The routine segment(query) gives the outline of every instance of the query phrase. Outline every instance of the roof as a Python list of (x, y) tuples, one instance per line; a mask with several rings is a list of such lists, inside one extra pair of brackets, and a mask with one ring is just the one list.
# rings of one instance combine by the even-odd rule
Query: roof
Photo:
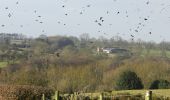
[(115, 48), (102, 48), (106, 50), (111, 50)]

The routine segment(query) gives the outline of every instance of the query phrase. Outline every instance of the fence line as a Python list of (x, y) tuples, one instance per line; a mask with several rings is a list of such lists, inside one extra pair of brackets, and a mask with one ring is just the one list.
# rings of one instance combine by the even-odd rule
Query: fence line
[[(129, 99), (134, 98), (138, 100), (144, 100), (142, 99), (148, 100), (152, 100), (153, 98), (153, 94), (157, 94), (157, 95), (160, 93), (154, 93), (151, 91), (146, 91), (146, 94), (144, 95), (129, 95), (131, 94), (127, 95), (128, 94), (124, 95), (116, 95), (115, 93), (115, 95), (111, 93), (107, 93), (106, 95), (106, 92), (100, 93), (80, 93), (76, 92), (73, 94), (60, 94), (60, 92), (58, 91), (56, 91), (54, 96), (51, 97), (52, 100), (61, 100), (61, 98), (66, 98), (63, 100), (90, 100), (95, 98), (95, 100), (97, 99), (98, 100), (104, 100), (108, 98), (110, 99), (108, 100), (115, 100), (113, 99), (118, 98), (127, 97), (127, 99), (125, 100), (131, 100)], [(46, 100), (45, 97), (44, 93), (42, 96), (42, 100)], [(168, 99), (170, 98), (166, 99), (164, 100), (170, 100)], [(81, 99), (84, 98), (86, 99)]]

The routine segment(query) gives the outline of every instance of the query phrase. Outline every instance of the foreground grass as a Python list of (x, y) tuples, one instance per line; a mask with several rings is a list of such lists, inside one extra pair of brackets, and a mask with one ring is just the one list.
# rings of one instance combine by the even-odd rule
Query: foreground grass
[[(90, 99), (91, 100), (98, 100), (100, 97), (101, 95), (101, 93), (104, 99), (105, 100), (144, 100), (144, 99), (146, 95), (146, 92), (149, 90), (123, 90), (121, 91), (116, 91), (108, 92), (104, 92), (100, 93), (102, 92), (90, 93), (81, 93), (77, 95), (78, 94), (73, 94), (73, 97), (82, 98), (89, 97)], [(153, 92), (152, 96), (152, 100), (170, 100), (170, 89), (160, 89), (158, 90), (150, 90)], [(63, 94), (65, 95), (61, 95), (61, 97), (66, 99), (67, 98), (68, 98), (70, 94)]]
[[(147, 93), (145, 92), (149, 90), (124, 90), (122, 91), (112, 91), (112, 94), (123, 94), (128, 93), (134, 95), (138, 95), (139, 94), (144, 95)], [(156, 90), (150, 90), (154, 93), (152, 94), (158, 96), (163, 96), (170, 97), (170, 89), (160, 89)]]

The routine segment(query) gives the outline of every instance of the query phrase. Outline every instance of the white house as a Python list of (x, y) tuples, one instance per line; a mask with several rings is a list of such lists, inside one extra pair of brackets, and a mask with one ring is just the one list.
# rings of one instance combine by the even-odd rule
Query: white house
[(112, 52), (113, 49), (116, 49), (114, 48), (102, 48), (102, 50), (104, 53), (108, 53), (108, 54)]

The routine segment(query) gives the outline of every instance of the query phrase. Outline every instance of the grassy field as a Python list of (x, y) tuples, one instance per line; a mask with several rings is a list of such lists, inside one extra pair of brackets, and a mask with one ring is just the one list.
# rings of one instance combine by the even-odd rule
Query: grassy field
[[(79, 98), (83, 98), (87, 97), (91, 99), (89, 100), (99, 100), (100, 97), (101, 99), (101, 94), (103, 99), (104, 100), (144, 100), (144, 99), (146, 95), (146, 92), (149, 90), (124, 90), (120, 91), (116, 91), (108, 92), (104, 92), (88, 93), (77, 93), (79, 94), (75, 93), (71, 95), (74, 95), (70, 97), (72, 97), (75, 98), (73, 97)], [(152, 100), (170, 100), (170, 89), (160, 89), (158, 90), (151, 90), (153, 94), (152, 95)], [(71, 98), (69, 98), (71, 94), (60, 94), (61, 98), (69, 99)]]
[(14, 61), (5, 62), (7, 61), (1, 61), (0, 64), (0, 68), (2, 68), (6, 67), (11, 64), (19, 64), (21, 62), (18, 60), (16, 61), (12, 62)]
[[(147, 90), (124, 90), (122, 91), (112, 91), (112, 94), (123, 94), (128, 93), (134, 95), (140, 94), (145, 95)], [(158, 96), (163, 96), (170, 97), (170, 89), (161, 89), (157, 90), (150, 90), (154, 93), (152, 94)]]
[[(161, 50), (158, 50), (154, 49), (156, 50), (153, 49), (149, 51), (149, 54), (147, 54), (147, 50), (143, 50), (141, 54), (141, 56), (147, 56), (145, 55), (149, 56), (147, 55), (152, 56), (162, 56)], [(166, 55), (169, 59), (170, 57), (170, 51), (166, 51)]]
[(6, 67), (8, 64), (7, 62), (0, 62), (0, 68)]

